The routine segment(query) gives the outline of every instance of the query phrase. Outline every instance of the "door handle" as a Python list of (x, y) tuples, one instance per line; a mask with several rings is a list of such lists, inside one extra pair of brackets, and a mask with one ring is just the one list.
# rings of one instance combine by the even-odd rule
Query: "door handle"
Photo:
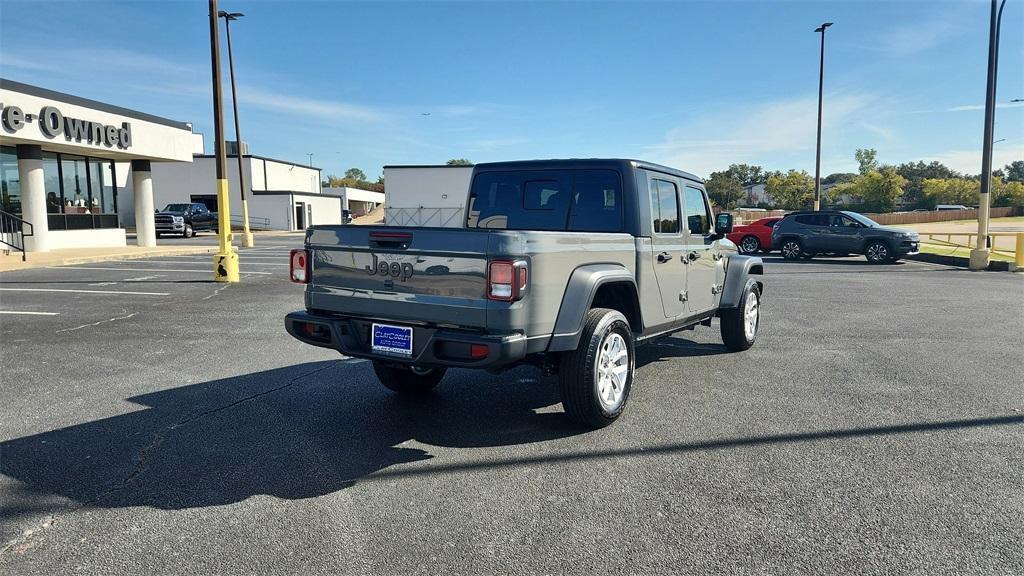
[(692, 261), (696, 260), (700, 258), (700, 254), (699, 253), (695, 251), (691, 251), (687, 256), (688, 260)]
[(662, 252), (658, 254), (657, 259), (659, 263), (663, 263), (667, 262), (671, 260), (671, 255), (667, 252)]

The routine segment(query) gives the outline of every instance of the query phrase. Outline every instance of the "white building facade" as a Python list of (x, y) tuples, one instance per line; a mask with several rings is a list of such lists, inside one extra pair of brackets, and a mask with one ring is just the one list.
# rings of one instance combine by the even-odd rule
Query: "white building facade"
[(389, 225), (408, 226), (464, 227), (465, 212), (473, 166), (432, 165), (397, 165), (384, 167), (384, 176), (386, 191), (385, 223)]
[(342, 207), (350, 217), (355, 218), (367, 215), (378, 207), (385, 203), (385, 193), (378, 192), (351, 187), (326, 187), (322, 190), (324, 194), (336, 195), (342, 198)]
[(153, 220), (154, 193), (160, 191), (153, 181), (152, 169), (172, 163), (191, 163), (194, 152), (202, 150), (202, 136), (192, 132), (191, 125), (104, 103), (0, 78), (0, 207), (6, 222), (17, 222), (18, 229), (33, 233), (25, 238), (26, 252), (44, 252), (52, 249), (127, 245), (123, 218), (127, 213), (138, 229), (137, 244), (145, 246), (155, 245), (155, 228)]

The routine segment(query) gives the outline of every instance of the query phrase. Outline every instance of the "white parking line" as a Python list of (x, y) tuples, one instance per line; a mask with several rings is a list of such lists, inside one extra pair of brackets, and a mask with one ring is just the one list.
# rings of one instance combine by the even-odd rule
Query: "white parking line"
[[(148, 264), (197, 264), (199, 261), (189, 261), (181, 260), (179, 261), (126, 261), (124, 262)], [(288, 263), (274, 263), (252, 262), (250, 263), (257, 266), (274, 266), (278, 265), (283, 266), (288, 266)], [(240, 264), (244, 265), (250, 261), (246, 258), (240, 258)]]
[(20, 311), (8, 311), (0, 310), (0, 314), (19, 315), (29, 315), (52, 316), (59, 315), (59, 313), (51, 312), (42, 312)]
[(77, 293), (115, 295), (136, 295), (159, 296), (167, 296), (171, 293), (161, 292), (150, 292), (118, 291), (89, 290), (73, 289), (54, 289), (32, 288), (0, 288), (0, 291), (44, 292)]
[[(177, 269), (155, 268), (132, 268), (110, 267), (58, 266), (45, 267), (49, 269), (72, 270), (95, 270), (118, 271), (147, 272), (167, 272), (190, 273), (200, 273), (207, 274), (213, 271), (209, 269)], [(271, 275), (274, 273), (268, 272), (247, 272), (243, 271), (242, 274), (261, 275)]]

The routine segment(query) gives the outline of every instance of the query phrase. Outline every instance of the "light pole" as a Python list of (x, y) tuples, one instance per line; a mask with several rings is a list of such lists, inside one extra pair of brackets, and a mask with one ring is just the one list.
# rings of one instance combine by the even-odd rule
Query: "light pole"
[(309, 158), (308, 164), (310, 168), (311, 166), (312, 168), (312, 158), (314, 154), (315, 153), (307, 153), (307, 155)]
[(219, 34), (217, 0), (209, 0), (209, 9), (213, 94), (213, 99), (216, 163), (217, 196), (218, 202), (218, 228), (219, 250), (214, 259), (214, 281), (219, 282), (239, 282), (238, 257), (231, 245), (232, 239), (230, 223), (230, 213), (228, 189), (228, 182), (226, 178), (226, 155), (223, 130), (224, 126), (223, 118), (222, 91), (220, 69)]
[(982, 168), (978, 215), (978, 234), (976, 248), (970, 253), (969, 266), (970, 270), (984, 270), (988, 268), (991, 252), (988, 235), (989, 231), (990, 195), (992, 172), (992, 157), (996, 88), (998, 61), (998, 49), (1001, 18), (1005, 0), (997, 4), (997, 0), (992, 0), (991, 5), (987, 84), (985, 109)]
[(230, 22), (244, 16), (244, 13), (229, 13), (225, 11), (219, 11), (218, 15), (225, 19), (226, 35), (229, 57), (229, 73), (230, 77), (235, 128), (240, 194), (242, 206), (243, 229), (242, 242), (242, 247), (254, 247), (254, 240), (249, 225), (248, 204), (245, 187), (245, 178), (243, 168), (242, 141), (240, 134), (240, 128), (237, 98), (237, 90), (234, 76), (232, 46), (230, 32)]
[(820, 168), (821, 152), (822, 117), (823, 97), (824, 50), (825, 38), (825, 30), (834, 24), (831, 22), (825, 22), (819, 27), (815, 29), (815, 33), (821, 33), (820, 61), (819, 76), (819, 89), (817, 127), (816, 162), (815, 173), (815, 193), (813, 209), (816, 211), (820, 210), (821, 184)]

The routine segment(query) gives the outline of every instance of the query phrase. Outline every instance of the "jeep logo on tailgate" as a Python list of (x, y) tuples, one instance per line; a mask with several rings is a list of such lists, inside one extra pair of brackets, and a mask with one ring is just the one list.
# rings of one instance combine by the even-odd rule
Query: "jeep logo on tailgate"
[(404, 282), (408, 278), (412, 276), (414, 272), (412, 264), (395, 262), (388, 262), (381, 260), (374, 254), (372, 264), (365, 267), (366, 272), (371, 276), (375, 275), (388, 276), (399, 278)]

